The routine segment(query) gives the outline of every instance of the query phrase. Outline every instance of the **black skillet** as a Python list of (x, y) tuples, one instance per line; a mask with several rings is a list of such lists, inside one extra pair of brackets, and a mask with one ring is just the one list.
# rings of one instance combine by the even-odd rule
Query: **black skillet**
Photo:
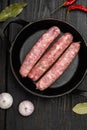
[[(69, 93), (76, 89), (79, 86), (86, 74), (87, 66), (87, 62), (86, 58), (87, 54), (87, 48), (86, 44), (84, 40), (78, 31), (71, 25), (65, 22), (61, 21), (57, 19), (53, 19), (49, 18), (51, 19), (45, 19), (30, 23), (26, 22), (23, 20), (19, 20), (17, 19), (8, 21), (8, 22), (3, 25), (3, 30), (1, 33), (1, 37), (6, 40), (5, 36), (3, 34), (8, 26), (8, 25), (12, 23), (16, 23), (24, 25), (23, 29), (19, 32), (12, 44), (10, 50), (10, 63), (13, 74), (16, 79), (21, 86), (29, 92), (33, 94), (41, 97), (45, 97), (49, 98), (54, 97), (58, 97)], [(75, 59), (69, 67), (59, 79), (52, 85), (47, 89), (43, 91), (36, 90), (36, 87), (34, 83), (28, 78), (22, 78), (20, 74), (19, 73), (19, 69), (27, 52), (28, 52), (35, 43), (37, 40), (44, 32), (45, 31), (54, 25), (59, 27), (60, 28), (62, 33), (69, 32), (74, 36), (74, 42), (81, 41), (81, 47), (79, 53)], [(87, 94), (87, 92), (81, 92), (81, 90), (76, 91), (81, 94), (86, 96)]]

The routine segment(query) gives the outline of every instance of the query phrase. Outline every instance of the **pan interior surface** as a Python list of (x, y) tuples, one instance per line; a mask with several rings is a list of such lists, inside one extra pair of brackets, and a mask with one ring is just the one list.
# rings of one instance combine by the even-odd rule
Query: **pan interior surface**
[[(10, 56), (11, 66), (12, 70), (14, 75), (17, 80), (21, 85), (23, 87), (28, 91), (32, 93), (33, 94), (43, 97), (55, 97), (63, 95), (75, 89), (80, 82), (84, 76), (86, 70), (87, 64), (86, 60), (85, 59), (87, 52), (86, 44), (85, 43), (83, 39), (79, 33), (80, 32), (77, 32), (75, 28), (68, 24), (64, 22), (52, 19), (50, 21), (50, 19), (48, 20), (44, 20), (36, 22), (26, 26), (18, 35), (14, 41), (11, 52), (11, 58)], [(28, 52), (32, 47), (40, 36), (48, 29), (53, 26), (58, 26), (60, 29), (62, 33), (69, 32), (73, 35), (74, 39), (73, 40), (74, 42), (81, 41), (81, 47), (79, 53), (71, 64), (61, 77), (53, 84), (47, 89), (43, 91), (36, 90), (36, 87), (34, 83), (28, 78), (22, 78), (19, 73), (19, 69), (22, 63), (24, 58)]]

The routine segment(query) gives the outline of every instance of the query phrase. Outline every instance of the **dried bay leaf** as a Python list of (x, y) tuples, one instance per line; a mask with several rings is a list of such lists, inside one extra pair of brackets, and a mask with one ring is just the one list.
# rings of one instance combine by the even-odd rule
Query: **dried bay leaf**
[(17, 3), (11, 4), (4, 9), (0, 12), (0, 22), (2, 22), (8, 19), (8, 18), (15, 17), (21, 13), (23, 9), (27, 4), (23, 2), (21, 2)]
[(75, 113), (80, 114), (87, 114), (87, 102), (83, 102), (85, 103), (79, 103), (72, 108), (74, 109), (72, 109)]

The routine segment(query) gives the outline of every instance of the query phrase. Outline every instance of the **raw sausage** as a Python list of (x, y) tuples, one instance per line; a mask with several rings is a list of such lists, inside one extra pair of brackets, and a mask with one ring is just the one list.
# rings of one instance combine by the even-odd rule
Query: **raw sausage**
[(80, 48), (80, 42), (76, 42), (72, 43), (69, 47), (59, 59), (47, 73), (39, 80), (36, 84), (37, 89), (42, 90), (46, 89), (47, 88), (52, 84), (60, 77), (70, 64), (73, 60), (77, 54)]
[(20, 73), (22, 77), (26, 77), (32, 68), (33, 66), (38, 60), (41, 56), (51, 43), (60, 33), (60, 29), (58, 27), (54, 26), (52, 27), (45, 32), (39, 39), (32, 48), (26, 56), (20, 68), (19, 73)]
[(68, 33), (65, 33), (64, 35), (59, 38), (59, 39), (49, 50), (40, 60), (32, 69), (29, 73), (28, 76), (30, 78), (34, 81), (38, 80), (43, 73), (58, 59), (56, 58), (60, 58), (59, 57), (63, 52), (70, 44), (72, 42), (73, 38), (72, 34)]

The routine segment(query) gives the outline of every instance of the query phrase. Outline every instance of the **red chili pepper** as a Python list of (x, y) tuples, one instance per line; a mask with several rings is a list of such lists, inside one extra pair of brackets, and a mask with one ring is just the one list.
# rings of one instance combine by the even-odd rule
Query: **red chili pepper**
[(87, 12), (87, 7), (86, 7), (82, 5), (71, 5), (70, 7), (69, 5), (66, 15), (66, 19), (68, 22), (68, 16), (70, 11), (75, 10), (80, 10), (86, 12)]
[(77, 1), (75, 0), (66, 0), (64, 3), (57, 8), (50, 13), (53, 13), (59, 9), (60, 8), (64, 6), (68, 6), (74, 3), (75, 2)]
[(75, 10), (83, 10), (81, 11), (87, 12), (87, 7), (80, 5), (72, 5), (68, 7), (69, 12), (70, 11)]
[(74, 3), (76, 0), (68, 0), (64, 2), (63, 5), (64, 6), (68, 6)]

